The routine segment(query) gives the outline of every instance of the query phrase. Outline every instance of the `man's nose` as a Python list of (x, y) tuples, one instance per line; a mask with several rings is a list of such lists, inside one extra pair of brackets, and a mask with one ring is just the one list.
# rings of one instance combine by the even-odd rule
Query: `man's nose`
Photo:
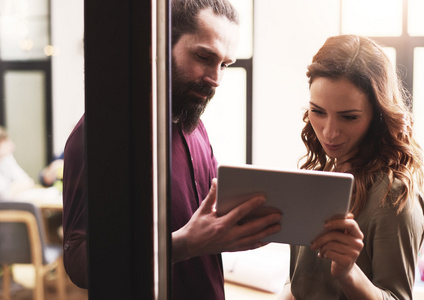
[(219, 66), (215, 66), (207, 68), (203, 80), (212, 87), (218, 87), (222, 78), (223, 70), (222, 71), (220, 64)]

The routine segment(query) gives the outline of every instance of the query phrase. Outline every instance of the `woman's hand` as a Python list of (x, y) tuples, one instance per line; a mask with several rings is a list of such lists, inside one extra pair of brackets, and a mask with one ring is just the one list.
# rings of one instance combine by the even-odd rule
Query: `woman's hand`
[(328, 259), (332, 261), (331, 268), (331, 273), (333, 277), (339, 280), (342, 280), (346, 278), (352, 270), (359, 255), (364, 245), (363, 242), (363, 234), (358, 225), (354, 219), (353, 214), (349, 213), (345, 219), (336, 219), (328, 221), (324, 226), (326, 233), (317, 238), (311, 245), (311, 250), (319, 250), (319, 256)]

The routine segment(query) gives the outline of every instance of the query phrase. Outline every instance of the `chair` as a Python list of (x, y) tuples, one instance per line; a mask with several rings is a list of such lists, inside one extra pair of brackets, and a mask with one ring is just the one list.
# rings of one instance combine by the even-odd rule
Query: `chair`
[(35, 276), (34, 300), (44, 300), (44, 277), (49, 271), (56, 270), (58, 299), (65, 300), (65, 274), (63, 264), (63, 251), (61, 245), (50, 245), (46, 243), (44, 225), (42, 217), (39, 208), (32, 203), (24, 202), (18, 202), (0, 201), (0, 264), (3, 268), (3, 293), (4, 299), (10, 299), (10, 265), (15, 264), (34, 264)]

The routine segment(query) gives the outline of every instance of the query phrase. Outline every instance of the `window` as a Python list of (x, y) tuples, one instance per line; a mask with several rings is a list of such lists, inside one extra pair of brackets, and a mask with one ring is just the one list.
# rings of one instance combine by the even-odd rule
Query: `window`
[(422, 17), (422, 12), (424, 8), (424, 1), (418, 0), (341, 0), (342, 5), (341, 14), (341, 33), (351, 33), (369, 36), (385, 47), (389, 56), (396, 66), (404, 85), (412, 94), (412, 104), (414, 116), (416, 121), (415, 126), (418, 141), (423, 147), (424, 143), (424, 128), (420, 120), (424, 118), (424, 108), (422, 104), (424, 100), (422, 88), (418, 82), (424, 81), (424, 61), (423, 57), (424, 37), (424, 20)]
[(410, 36), (424, 36), (424, 18), (422, 17), (422, 13), (424, 10), (424, 2), (421, 0), (408, 0), (408, 32)]
[[(244, 164), (247, 160), (247, 103), (247, 85), (246, 81), (247, 75), (247, 70), (242, 67), (231, 67), (226, 70), (222, 83), (216, 91), (216, 94), (209, 104), (202, 118), (203, 121), (207, 127), (209, 138), (213, 147), (215, 156), (220, 163), (229, 163)], [(220, 146), (225, 144), (225, 148)]]
[(53, 158), (51, 114), (51, 70), (50, 21), (49, 0), (0, 0), (0, 124), (6, 127), (16, 146), (15, 157), (32, 178), (37, 182), (39, 171)]
[(415, 118), (415, 128), (417, 128), (416, 132), (418, 141), (423, 148), (424, 146), (424, 117), (424, 87), (422, 83), (424, 82), (424, 47), (416, 47), (414, 50), (414, 95), (413, 93), (414, 100), (413, 107), (413, 111)]
[(341, 29), (342, 33), (352, 33), (369, 36), (400, 36), (402, 33), (402, 0), (342, 0), (341, 11)]
[(208, 131), (209, 138), (214, 149), (214, 153), (219, 163), (227, 163), (240, 164), (252, 162), (252, 74), (253, 52), (253, 0), (231, 0), (231, 2), (239, 12), (240, 18), (240, 39), (236, 63), (232, 65), (227, 69), (221, 84), (213, 98), (202, 116), (202, 120), (205, 124)]

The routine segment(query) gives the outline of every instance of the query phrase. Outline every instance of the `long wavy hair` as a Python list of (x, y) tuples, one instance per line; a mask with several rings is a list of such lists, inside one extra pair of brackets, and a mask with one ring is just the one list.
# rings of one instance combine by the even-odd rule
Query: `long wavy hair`
[[(355, 35), (341, 35), (328, 38), (322, 47), (313, 58), (312, 62), (308, 67), (307, 75), (310, 87), (315, 78), (324, 77), (334, 80), (343, 78), (348, 80), (361, 90), (366, 93), (373, 108), (373, 118), (366, 136), (360, 144), (357, 154), (349, 160), (351, 168), (348, 172), (354, 175), (355, 181), (352, 197), (351, 211), (355, 216), (359, 215), (365, 205), (369, 189), (378, 178), (388, 177), (388, 189), (382, 200), (382, 205), (387, 204), (387, 198), (395, 178), (404, 183), (394, 196), (393, 204), (399, 214), (405, 206), (409, 197), (422, 190), (423, 178), (423, 163), (422, 150), (414, 138), (412, 114), (410, 112), (410, 99), (409, 95), (402, 85), (393, 66), (379, 45), (369, 38)], [(301, 166), (302, 169), (331, 170), (335, 167), (335, 160), (327, 156), (320, 143), (311, 125), (307, 110), (302, 118), (306, 124), (301, 133), (301, 137), (307, 149), (307, 154), (300, 160), (306, 160)]]

